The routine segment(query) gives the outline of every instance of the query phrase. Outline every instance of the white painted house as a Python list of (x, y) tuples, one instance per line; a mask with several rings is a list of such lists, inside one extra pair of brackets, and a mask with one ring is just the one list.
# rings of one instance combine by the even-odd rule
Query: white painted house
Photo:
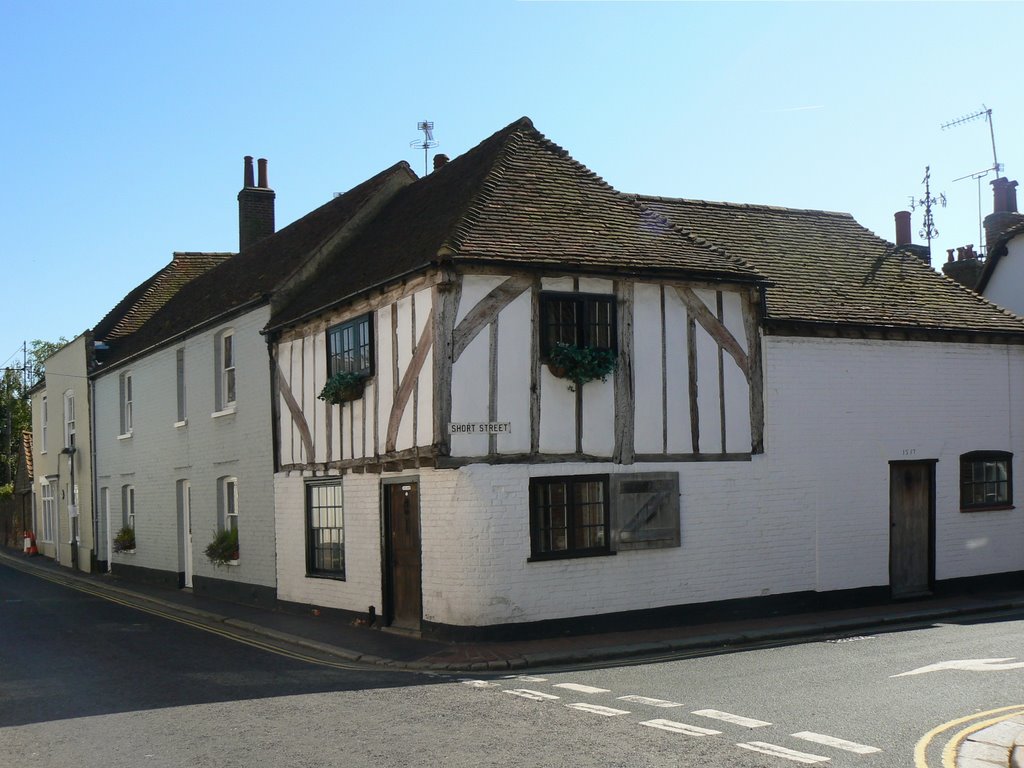
[[(1024, 323), (932, 271), (904, 241), (898, 247), (861, 228), (849, 215), (621, 195), (546, 139), (524, 117), (422, 179), (402, 187), (273, 300), (268, 324), (274, 404), (277, 598), (378, 616), (383, 623), (446, 636), (503, 636), (683, 618), (687, 615), (896, 597), (1014, 577), (1024, 571), (1024, 515), (1012, 502), (1012, 475), (1024, 431), (1014, 427), (1024, 404)], [(574, 382), (564, 355), (584, 364), (610, 356), (617, 365), (603, 378)], [(356, 385), (340, 405), (317, 398), (329, 377), (339, 373)], [(988, 397), (965, 410), (963, 393), (982, 389)]]
[[(271, 431), (271, 395), (267, 345), (261, 332), (270, 319), (270, 296), (343, 235), (349, 220), (365, 214), (382, 188), (414, 178), (403, 166), (385, 172), (276, 233), (274, 229), (274, 193), (266, 183), (266, 162), (261, 160), (258, 183), (254, 178), (251, 158), (246, 158), (244, 185), (239, 195), (240, 252), (176, 290), (156, 311), (124, 333), (108, 337), (94, 375), (96, 478), (98, 507), (110, 530), (112, 571), (119, 576), (252, 603), (273, 604), (276, 594), (274, 515), (274, 450)], [(214, 560), (205, 551), (216, 539), (235, 536), (235, 543)]]

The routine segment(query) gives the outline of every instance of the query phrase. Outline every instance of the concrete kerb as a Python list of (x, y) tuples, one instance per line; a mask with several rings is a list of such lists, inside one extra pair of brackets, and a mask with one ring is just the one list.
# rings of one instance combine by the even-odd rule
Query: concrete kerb
[[(127, 601), (155, 606), (164, 612), (190, 616), (214, 625), (221, 624), (252, 634), (307, 649), (348, 662), (413, 671), (462, 672), (494, 672), (580, 663), (634, 659), (686, 651), (739, 649), (748, 644), (778, 642), (795, 639), (819, 637), (852, 631), (914, 626), (939, 619), (1024, 609), (1024, 599), (1011, 599), (982, 606), (921, 608), (896, 615), (823, 621), (784, 627), (717, 633), (663, 641), (550, 651), (527, 652), (505, 658), (471, 662), (402, 661), (358, 652), (205, 610), (135, 592), (129, 587), (101, 583), (85, 575), (61, 571), (52, 573), (64, 581), (86, 583), (98, 591), (104, 591)], [(44, 571), (28, 561), (0, 550), (0, 558), (22, 568)], [(1024, 768), (1024, 744), (1017, 749), (1022, 764), (1014, 768)]]

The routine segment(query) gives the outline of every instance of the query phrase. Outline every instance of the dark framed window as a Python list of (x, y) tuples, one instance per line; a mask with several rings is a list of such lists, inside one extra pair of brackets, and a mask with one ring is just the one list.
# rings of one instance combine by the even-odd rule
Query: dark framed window
[(999, 451), (977, 451), (960, 455), (960, 501), (961, 509), (967, 511), (1010, 508), (1013, 503), (1012, 472), (1012, 453)]
[(345, 558), (342, 483), (319, 483), (307, 485), (306, 514), (307, 540), (307, 572), (311, 575), (323, 576), (341, 579), (345, 579)]
[(540, 297), (540, 347), (542, 359), (546, 359), (557, 343), (565, 343), (573, 346), (615, 350), (617, 346), (616, 339), (616, 328), (615, 297), (606, 295), (573, 293), (541, 292)]
[(551, 559), (602, 555), (610, 553), (608, 475), (591, 476), (546, 477), (530, 479), (531, 543), (531, 559)]
[(362, 373), (369, 375), (373, 373), (373, 354), (371, 314), (367, 314), (327, 329), (328, 377), (340, 372)]

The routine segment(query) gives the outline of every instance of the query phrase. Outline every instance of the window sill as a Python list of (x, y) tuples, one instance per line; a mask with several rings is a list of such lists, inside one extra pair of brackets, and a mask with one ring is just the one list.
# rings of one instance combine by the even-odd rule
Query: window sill
[(530, 556), (527, 560), (528, 563), (535, 562), (555, 561), (573, 559), (612, 556), (616, 555), (616, 552), (608, 550), (589, 550), (580, 552), (559, 552), (536, 554)]
[(346, 582), (345, 574), (313, 573), (307, 573), (305, 578), (313, 579)]
[(133, 435), (130, 431), (129, 433), (125, 433), (117, 436), (118, 441), (119, 440), (124, 440), (131, 439)]
[(966, 507), (961, 507), (960, 512), (964, 514), (968, 514), (980, 512), (1005, 511), (1014, 510), (1015, 506), (1011, 504), (1007, 505), (996, 505), (988, 506)]
[(186, 418), (185, 420), (174, 422), (173, 427), (176, 429), (180, 429), (187, 426), (188, 422)]
[(210, 417), (215, 419), (227, 416), (231, 416), (235, 414), (236, 410), (235, 406), (233, 405), (222, 410), (213, 412)]
[(117, 552), (113, 553), (116, 555), (132, 555), (136, 554), (137, 549), (132, 549), (128, 550), (124, 550)]

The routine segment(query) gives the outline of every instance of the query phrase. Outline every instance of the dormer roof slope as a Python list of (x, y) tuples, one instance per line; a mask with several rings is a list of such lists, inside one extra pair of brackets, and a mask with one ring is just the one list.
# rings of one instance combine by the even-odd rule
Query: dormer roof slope
[(751, 262), (770, 281), (766, 291), (766, 322), (880, 327), (884, 328), (1021, 334), (1024, 330), (1022, 320), (931, 269), (909, 249), (898, 248), (857, 223), (851, 215), (845, 213), (645, 196), (637, 195), (637, 201), (682, 227)]
[(94, 339), (106, 342), (113, 341), (135, 332), (148, 320), (187, 283), (234, 255), (229, 253), (175, 252), (171, 262), (124, 297), (93, 329)]
[(327, 243), (372, 198), (389, 183), (397, 179), (411, 182), (415, 177), (406, 162), (400, 162), (332, 200), (272, 235), (222, 262), (182, 287), (149, 318), (130, 333), (112, 343), (104, 361), (109, 366), (145, 350), (170, 341), (183, 333), (250, 305), (268, 301), (271, 294), (301, 268), (317, 249)]
[(757, 283), (762, 278), (749, 264), (680, 230), (657, 214), (618, 192), (544, 136), (524, 117), (499, 131), (470, 150), (400, 191), (327, 267), (325, 277), (275, 313), (270, 326), (286, 325), (318, 312), (374, 286), (424, 268), (450, 261), (611, 272), (669, 271), (692, 277)]

